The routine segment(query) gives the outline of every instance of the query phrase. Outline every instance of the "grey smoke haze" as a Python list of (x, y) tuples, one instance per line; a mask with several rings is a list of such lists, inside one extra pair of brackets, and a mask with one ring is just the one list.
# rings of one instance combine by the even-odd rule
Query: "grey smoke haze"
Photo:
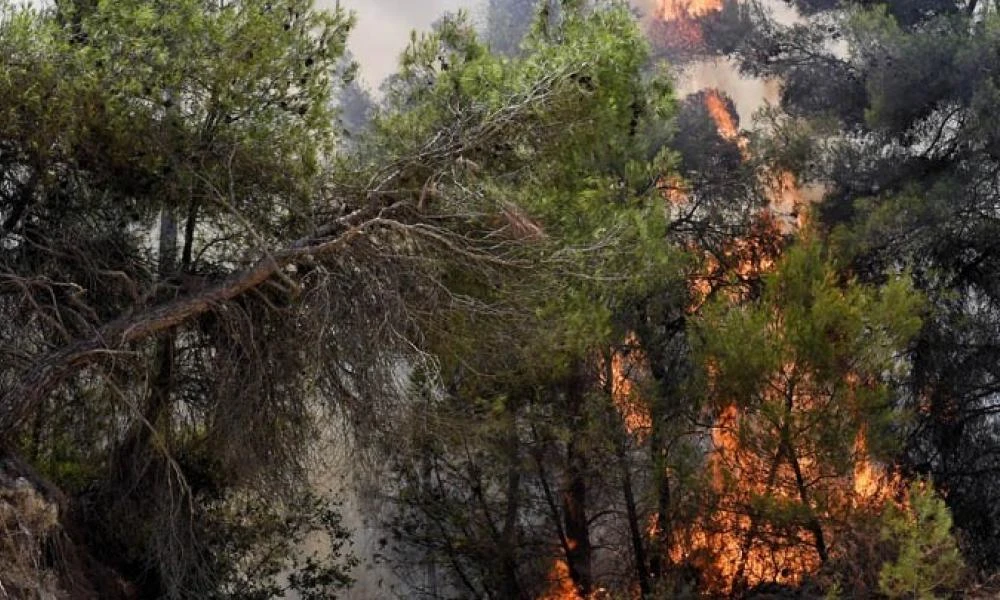
[[(424, 31), (446, 12), (464, 8), (476, 15), (476, 10), (483, 5), (483, 0), (340, 0), (341, 5), (357, 14), (358, 22), (348, 43), (361, 67), (360, 77), (369, 88), (376, 89), (381, 81), (395, 70), (399, 55), (406, 48), (411, 30)], [(750, 117), (767, 100), (774, 101), (775, 84), (739, 76), (733, 67), (725, 61), (707, 61), (690, 67), (680, 74), (678, 89), (682, 93), (690, 93), (704, 87), (714, 87), (728, 92), (733, 98), (745, 125), (749, 124)], [(656, 4), (656, 0), (630, 0), (640, 13), (648, 15)], [(333, 7), (338, 0), (317, 0), (320, 7)], [(788, 8), (782, 11), (779, 6), (779, 17), (787, 18)]]
[[(376, 88), (381, 81), (395, 70), (398, 58), (408, 43), (411, 30), (424, 31), (445, 12), (466, 8), (470, 10), (480, 4), (479, 0), (340, 0), (341, 6), (356, 13), (358, 21), (349, 41), (349, 46), (360, 64), (362, 78), (369, 87)], [(317, 5), (323, 7), (333, 7), (338, 0), (318, 0)]]

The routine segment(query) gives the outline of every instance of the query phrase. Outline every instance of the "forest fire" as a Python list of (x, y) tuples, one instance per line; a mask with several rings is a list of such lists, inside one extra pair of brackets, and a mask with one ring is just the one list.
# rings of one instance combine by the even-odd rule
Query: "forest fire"
[(659, 40), (660, 46), (671, 51), (689, 51), (701, 47), (703, 42), (703, 31), (697, 20), (723, 9), (721, 0), (659, 0), (652, 12), (649, 30), (650, 35)]
[(389, 77), (356, 78), (354, 62), (392, 62), (354, 27), (391, 0), (332, 2), (237, 0), (219, 2), (1, 2), (0, 256), (0, 590), (9, 598), (390, 597), (598, 600), (820, 598), (1000, 598), (1000, 297), (998, 139), (999, 22), (988, 3), (671, 0), (586, 1), (482, 0), (480, 10), (437, 15), (443, 1), (409, 3), (421, 10), (371, 23), (399, 51)]
[(901, 479), (886, 473), (869, 458), (869, 454), (866, 431), (860, 428), (856, 437), (854, 446), (855, 454), (855, 462), (853, 476), (853, 490), (857, 500), (862, 502), (884, 500), (887, 493), (895, 493), (901, 490), (903, 485)]
[(545, 592), (535, 600), (584, 600), (576, 588), (571, 579), (568, 565), (564, 559), (559, 558), (555, 560), (554, 564), (547, 577), (549, 585)]
[(626, 432), (641, 439), (648, 431), (651, 426), (651, 419), (648, 408), (639, 395), (636, 384), (648, 370), (645, 357), (640, 350), (640, 344), (634, 333), (629, 333), (621, 347), (611, 349), (609, 365), (611, 369), (604, 369), (605, 380), (601, 384), (607, 390), (622, 419)]
[(706, 107), (710, 115), (715, 123), (720, 135), (729, 140), (736, 140), (739, 133), (737, 124), (734, 115), (719, 91), (715, 89), (711, 89), (706, 92), (705, 99)]
[[(714, 416), (706, 465), (714, 508), (673, 532), (670, 561), (694, 567), (701, 575), (705, 590), (722, 595), (741, 594), (763, 584), (795, 586), (816, 572), (839, 546), (838, 533), (821, 525), (820, 517), (829, 518), (831, 511), (842, 516), (851, 511), (874, 513), (902, 489), (901, 478), (888, 475), (870, 457), (865, 428), (859, 426), (853, 437), (852, 467), (843, 473), (831, 468), (817, 448), (795, 447), (787, 441), (768, 447), (761, 439), (782, 440), (798, 421), (807, 420), (820, 400), (822, 389), (809, 389), (809, 374), (794, 363), (786, 364), (776, 376), (761, 402), (787, 408), (775, 423), (744, 413), (734, 402), (722, 406)], [(691, 279), (693, 314), (728, 277), (748, 284), (774, 269), (784, 245), (784, 236), (803, 229), (807, 191), (803, 191), (791, 171), (762, 172), (759, 180), (768, 197), (768, 204), (760, 211), (745, 237), (731, 240), (720, 255), (705, 255), (701, 273)], [(747, 140), (740, 132), (734, 109), (723, 92), (711, 88), (703, 94), (705, 107), (720, 136), (736, 144), (745, 160), (751, 156)], [(732, 303), (745, 300), (750, 289), (741, 284), (722, 290)], [(666, 200), (674, 206), (687, 200), (676, 191), (684, 189), (680, 183), (666, 189)], [(853, 396), (860, 383), (849, 374), (844, 382)], [(812, 490), (808, 482), (827, 481), (819, 490)], [(781, 387), (792, 380), (800, 380), (800, 386)], [(660, 13), (669, 17), (678, 15), (673, 9)], [(654, 518), (650, 536), (656, 534)]]
[[(692, 301), (687, 311), (692, 314), (696, 313), (715, 291), (721, 289), (726, 296), (735, 301), (746, 298), (753, 286), (753, 282), (758, 281), (762, 275), (773, 269), (784, 244), (783, 235), (786, 231), (770, 210), (764, 209), (752, 221), (745, 237), (732, 240), (717, 255), (707, 254), (703, 256), (700, 271), (692, 275), (689, 281)], [(720, 285), (728, 281), (737, 285), (726, 285), (723, 290)]]
[[(714, 508), (675, 532), (669, 559), (675, 564), (689, 564), (701, 573), (705, 589), (721, 595), (740, 594), (762, 584), (795, 586), (817, 571), (839, 544), (837, 533), (822, 527), (816, 515), (830, 516), (830, 510), (841, 516), (854, 512), (877, 513), (885, 503), (898, 495), (904, 486), (900, 476), (887, 473), (871, 459), (865, 427), (858, 427), (853, 437), (852, 469), (839, 474), (827, 464), (821, 452), (811, 447), (799, 448), (783, 442), (774, 447), (761, 443), (763, 439), (781, 440), (796, 422), (808, 421), (825, 392), (819, 387), (811, 388), (809, 372), (789, 362), (774, 377), (760, 402), (774, 406), (787, 405), (786, 413), (775, 422), (744, 414), (736, 404), (725, 404), (714, 416), (706, 462)], [(732, 272), (742, 281), (754, 281), (774, 268), (782, 249), (782, 236), (795, 228), (795, 223), (779, 222), (770, 206), (760, 213), (756, 226), (747, 238), (734, 240), (721, 257), (705, 257), (704, 275), (691, 280), (695, 313), (720, 283), (720, 272)], [(861, 384), (852, 373), (843, 378), (847, 394), (840, 402), (852, 404)], [(747, 290), (738, 285), (725, 292), (731, 303), (745, 301)], [(818, 494), (802, 482), (828, 481)], [(764, 512), (786, 516), (764, 519)], [(785, 194), (798, 194), (797, 189), (789, 185)], [(774, 202), (787, 200), (787, 196), (775, 196)], [(822, 506), (814, 498), (823, 497)]]
[(696, 18), (721, 10), (722, 6), (721, 0), (661, 0), (657, 6), (655, 14), (656, 18), (665, 21), (673, 21)]
[[(717, 594), (743, 593), (761, 584), (798, 585), (841, 548), (838, 529), (819, 525), (818, 515), (837, 520), (855, 513), (875, 514), (906, 487), (899, 476), (885, 473), (870, 457), (864, 428), (859, 428), (854, 441), (853, 468), (842, 475), (823, 461), (821, 452), (811, 446), (795, 447), (786, 441), (773, 448), (760, 440), (779, 438), (794, 422), (804, 420), (820, 400), (806, 391), (795, 399), (794, 411), (777, 424), (755, 421), (731, 403), (720, 410), (711, 429), (711, 449), (707, 461), (712, 490), (718, 500), (714, 510), (679, 533), (670, 557), (674, 562), (691, 564), (704, 575), (706, 588)], [(786, 365), (781, 378), (802, 376), (795, 365)], [(826, 481), (814, 491), (806, 482)], [(776, 387), (774, 393), (789, 393)]]

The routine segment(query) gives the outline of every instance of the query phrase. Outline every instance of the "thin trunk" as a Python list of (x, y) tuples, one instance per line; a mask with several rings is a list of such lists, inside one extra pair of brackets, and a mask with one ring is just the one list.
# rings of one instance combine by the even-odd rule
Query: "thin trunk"
[[(420, 482), (421, 492), (421, 496), (427, 496), (434, 497), (433, 486), (433, 465), (425, 449), (421, 454)], [(438, 598), (438, 592), (436, 562), (436, 556), (432, 553), (428, 553), (425, 562), (425, 568), (426, 586), (430, 594), (430, 598)], [(444, 534), (444, 530), (436, 520), (432, 520), (441, 530), (443, 539), (447, 539), (447, 535)], [(461, 569), (455, 569), (462, 579), (465, 580), (464, 575)], [(474, 590), (470, 584), (469, 590)]]
[(192, 264), (193, 246), (198, 214), (198, 203), (192, 194), (189, 205), (185, 225), (184, 237), (181, 262), (181, 268), (186, 272), (190, 271)]
[(582, 375), (583, 365), (578, 363), (566, 389), (567, 415), (570, 424), (569, 437), (566, 448), (566, 481), (562, 496), (564, 524), (567, 540), (566, 559), (570, 577), (581, 595), (585, 597), (590, 594), (592, 587), (592, 574), (591, 570), (592, 550), (589, 535), (589, 523), (587, 515), (587, 461), (581, 438), (581, 431), (585, 416), (585, 383)]
[[(779, 427), (779, 443), (770, 467), (765, 489), (765, 495), (770, 494), (775, 484), (778, 469), (785, 454), (785, 446), (784, 441), (788, 436), (789, 421), (794, 405), (796, 381), (790, 378), (785, 384), (785, 404), (786, 416)], [(741, 561), (734, 580), (734, 593), (746, 591), (747, 581), (745, 573), (749, 558), (749, 554), (759, 525), (758, 515), (751, 514), (751, 522), (741, 548)]]
[(648, 324), (652, 321), (644, 308), (640, 308), (641, 321), (645, 326), (637, 329), (645, 347), (661, 347), (668, 351), (662, 353), (666, 360), (650, 360), (650, 372), (656, 384), (656, 390), (650, 402), (650, 424), (649, 450), (653, 473), (653, 487), (655, 491), (655, 531), (649, 551), (649, 575), (656, 580), (662, 578), (670, 566), (670, 552), (673, 545), (672, 526), (670, 519), (672, 495), (668, 469), (669, 461), (669, 427), (668, 399), (680, 397), (676, 386), (682, 378), (686, 359), (685, 348), (683, 344), (685, 323), (684, 316), (674, 318), (667, 323), (665, 332), (659, 333), (649, 329)]
[[(786, 457), (793, 470), (796, 481), (796, 486), (802, 505), (811, 511), (805, 482), (801, 467), (791, 439), (790, 421), (794, 405), (796, 381), (794, 377), (788, 381), (785, 399), (786, 420), (782, 427), (780, 441)], [(806, 528), (814, 535), (816, 549), (821, 561), (825, 563), (828, 557), (828, 553), (821, 525), (814, 514), (806, 523)]]
[[(740, 563), (733, 580), (733, 595), (738, 596), (747, 591), (748, 583), (746, 573), (750, 552), (760, 524), (758, 515), (751, 512), (749, 526), (740, 548)], [(770, 466), (764, 494), (770, 494), (773, 489), (781, 462), (783, 452), (780, 447), (775, 453)]]
[[(671, 526), (669, 522), (669, 514), (671, 502), (671, 491), (667, 467), (666, 422), (663, 399), (658, 395), (652, 401), (650, 407), (651, 426), (649, 442), (656, 498), (655, 532), (649, 564), (649, 572), (655, 578), (661, 578), (667, 570), (671, 543)], [(663, 379), (657, 378), (658, 383), (663, 387)], [(654, 378), (657, 375), (654, 368)]]
[[(158, 338), (154, 367), (155, 372), (152, 382), (150, 395), (145, 416), (149, 427), (140, 425), (140, 431), (145, 432), (143, 442), (148, 441), (151, 427), (159, 427), (163, 414), (168, 410), (173, 386), (174, 358), (175, 342), (173, 332), (166, 332)], [(159, 274), (161, 281), (171, 277), (177, 272), (177, 251), (178, 235), (177, 220), (171, 207), (161, 208), (160, 223), (159, 256)]]
[(532, 426), (532, 434), (536, 447), (531, 453), (536, 466), (536, 470), (546, 503), (549, 509), (552, 520), (555, 526), (557, 535), (560, 545), (563, 549), (564, 553), (568, 553), (568, 539), (563, 524), (560, 508), (550, 485), (542, 457), (542, 450), (538, 446), (540, 439), (534, 426)]
[(177, 244), (178, 238), (177, 221), (171, 208), (167, 207), (162, 207), (160, 214), (159, 241), (159, 276), (163, 279), (173, 275), (177, 267)]
[(502, 591), (504, 598), (521, 600), (527, 598), (522, 589), (519, 581), (517, 552), (520, 541), (517, 524), (520, 507), (521, 484), (520, 443), (516, 427), (516, 409), (508, 408), (506, 415), (507, 433), (505, 447), (507, 451), (507, 483), (506, 506), (501, 533)]
[(610, 429), (614, 432), (614, 443), (622, 476), (621, 483), (632, 547), (635, 568), (641, 598), (646, 599), (651, 592), (649, 565), (633, 489), (631, 475), (629, 434), (622, 415), (615, 408), (615, 375), (613, 367), (613, 351), (605, 354), (603, 362), (605, 370), (604, 379), (606, 383), (604, 392), (608, 401), (606, 405), (608, 415), (608, 422), (613, 424)]
[(567, 474), (567, 484), (562, 496), (564, 523), (567, 539), (567, 549), (566, 558), (570, 576), (581, 595), (588, 596), (592, 588), (591, 570), (591, 548), (589, 536), (589, 526), (587, 516), (587, 488), (583, 473), (587, 467), (583, 456), (571, 441), (567, 450), (568, 469)]
[[(809, 503), (807, 491), (804, 479), (797, 456), (789, 440), (785, 439), (785, 451), (789, 461), (792, 466), (796, 481), (796, 485), (800, 500), (804, 506), (812, 512), (812, 508)], [(812, 515), (806, 523), (806, 527), (813, 535), (815, 542), (815, 546), (821, 562), (825, 563), (828, 558), (828, 552), (824, 536), (820, 522), (816, 516)]]
[[(136, 459), (150, 447), (154, 431), (161, 430), (163, 416), (169, 409), (170, 401), (173, 385), (175, 342), (173, 332), (166, 332), (157, 337), (149, 388), (149, 395), (136, 423), (119, 448), (116, 466), (122, 477), (130, 478), (140, 474), (131, 472), (147, 462)], [(163, 206), (160, 213), (158, 272), (160, 280), (165, 280), (175, 273), (177, 266), (177, 240), (178, 234), (176, 220), (171, 209)]]
[(623, 472), (622, 489), (626, 504), (627, 515), (633, 550), (637, 575), (640, 591), (640, 597), (644, 599), (649, 597), (651, 590), (646, 553), (632, 486), (630, 469), (626, 461), (622, 461)]

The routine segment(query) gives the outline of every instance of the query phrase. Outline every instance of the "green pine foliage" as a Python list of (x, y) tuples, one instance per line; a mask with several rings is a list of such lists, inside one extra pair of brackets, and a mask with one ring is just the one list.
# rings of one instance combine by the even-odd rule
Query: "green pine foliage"
[[(1000, 557), (996, 412), (1000, 282), (997, 237), (1000, 18), (983, 0), (794, 1), (802, 20), (782, 25), (752, 0), (701, 16), (702, 50), (729, 55), (745, 72), (779, 81), (780, 101), (761, 113), (768, 125), (737, 139), (719, 133), (702, 91), (681, 100), (629, 3), (622, 0), (488, 0), (482, 35), (466, 12), (446, 16), (411, 40), (378, 98), (350, 83), (355, 68), (345, 50), (354, 17), (307, 0), (59, 0), (44, 4), (0, 0), (0, 523), (9, 534), (0, 544), (0, 593), (81, 598), (328, 598), (351, 593), (361, 558), (383, 561), (412, 595), (525, 599), (544, 596), (557, 572), (582, 596), (667, 597), (729, 592), (736, 597), (797, 592), (923, 599), (958, 594), (968, 581), (965, 560), (989, 573)], [(365, 486), (356, 499), (378, 541), (377, 556), (359, 557), (336, 500), (313, 489), (327, 441), (351, 448), (357, 463), (333, 476)], [(776, 563), (770, 575), (719, 582), (709, 548), (688, 548), (715, 524), (737, 530), (739, 557), (805, 555), (814, 572)], [(775, 176), (822, 184), (815, 229), (784, 233), (759, 216)], [(933, 474), (948, 496), (915, 482), (902, 508), (854, 491), (852, 479), (863, 466)], [(721, 416), (735, 414), (725, 445), (715, 439)]]
[(947, 597), (957, 590), (965, 575), (965, 566), (952, 530), (953, 524), (951, 514), (944, 501), (928, 481), (916, 481), (911, 484), (903, 509), (891, 503), (883, 518), (883, 538), (891, 542), (897, 554), (894, 560), (888, 561), (882, 565), (879, 577), (880, 592), (893, 599), (932, 600)]

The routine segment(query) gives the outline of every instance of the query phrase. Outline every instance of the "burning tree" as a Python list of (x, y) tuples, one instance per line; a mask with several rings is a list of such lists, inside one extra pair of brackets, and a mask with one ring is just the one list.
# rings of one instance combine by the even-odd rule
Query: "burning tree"
[[(609, 573), (629, 560), (612, 557), (622, 534), (642, 546), (645, 511), (621, 518), (642, 494), (640, 483), (627, 493), (623, 469), (631, 468), (627, 433), (611, 402), (619, 387), (606, 374), (617, 362), (599, 355), (626, 332), (613, 315), (655, 289), (679, 279), (682, 251), (666, 243), (666, 215), (657, 182), (674, 169), (674, 155), (666, 146), (673, 107), (671, 88), (662, 80), (644, 77), (648, 47), (626, 7), (611, 3), (596, 10), (566, 2), (559, 19), (532, 32), (522, 53), (510, 60), (489, 53), (459, 22), (447, 20), (408, 52), (409, 77), (397, 82), (398, 121), (451, 114), (455, 106), (491, 105), (523, 88), (545, 80), (560, 110), (528, 137), (508, 140), (516, 152), (505, 174), (474, 179), (481, 193), (516, 208), (544, 259), (538, 269), (512, 278), (498, 278), (490, 292), (521, 309), (497, 319), (455, 320), (431, 340), (442, 363), (438, 388), (399, 420), (401, 427), (386, 440), (393, 463), (393, 504), (399, 509), (391, 524), (405, 553), (421, 556), (407, 574), (433, 583), (419, 586), (430, 597), (446, 586), (477, 597), (530, 598), (552, 587), (586, 596), (611, 579)], [(629, 577), (621, 574), (615, 582), (627, 589)], [(431, 86), (422, 85), (428, 72), (435, 76)], [(426, 429), (428, 419), (443, 426)], [(448, 70), (437, 70), (443, 56)]]
[(676, 558), (697, 565), (711, 590), (740, 592), (762, 583), (797, 584), (828, 562), (843, 559), (860, 511), (878, 511), (888, 495), (880, 492), (872, 461), (883, 455), (896, 416), (888, 395), (887, 380), (901, 375), (900, 351), (919, 328), (921, 303), (905, 277), (898, 277), (879, 290), (840, 279), (818, 244), (807, 242), (787, 252), (775, 272), (765, 276), (762, 297), (748, 304), (734, 304), (724, 299), (707, 308), (698, 321), (698, 356), (703, 364), (705, 409), (712, 415), (711, 448), (707, 461), (713, 509), (702, 514), (686, 531), (676, 550)]

